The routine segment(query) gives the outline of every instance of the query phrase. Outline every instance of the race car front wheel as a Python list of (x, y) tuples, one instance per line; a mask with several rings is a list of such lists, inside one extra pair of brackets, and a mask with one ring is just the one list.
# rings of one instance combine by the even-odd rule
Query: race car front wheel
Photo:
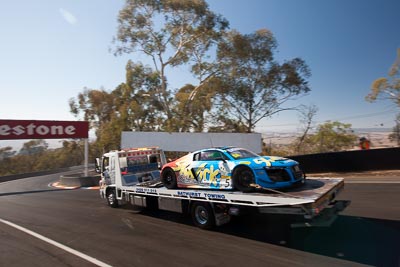
[(172, 169), (168, 168), (166, 169), (164, 169), (161, 174), (161, 180), (166, 188), (170, 189), (174, 189), (177, 188), (177, 181), (175, 172)]
[(253, 172), (247, 167), (241, 166), (234, 170), (232, 177), (233, 181), (234, 188), (240, 191), (245, 192), (250, 192), (254, 191), (254, 187), (250, 185), (255, 183), (255, 180)]

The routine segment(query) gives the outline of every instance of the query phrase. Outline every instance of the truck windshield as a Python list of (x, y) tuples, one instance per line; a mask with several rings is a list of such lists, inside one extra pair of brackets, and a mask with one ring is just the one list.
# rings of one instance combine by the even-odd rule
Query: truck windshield
[(159, 170), (159, 163), (158, 159), (156, 155), (146, 156), (148, 155), (141, 155), (139, 156), (120, 157), (121, 174), (125, 175), (128, 174), (147, 172), (155, 170)]
[(227, 151), (235, 160), (249, 158), (259, 157), (260, 156), (255, 153), (250, 151), (242, 148), (234, 148), (230, 149), (227, 149)]
[(134, 166), (147, 164), (149, 163), (148, 160), (147, 156), (138, 156), (134, 157), (127, 157), (127, 165), (128, 167), (132, 167)]

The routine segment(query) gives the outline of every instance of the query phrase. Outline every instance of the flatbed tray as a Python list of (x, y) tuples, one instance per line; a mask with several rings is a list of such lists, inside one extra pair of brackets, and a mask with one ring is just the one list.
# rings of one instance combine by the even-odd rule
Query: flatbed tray
[(238, 191), (225, 190), (179, 189), (167, 189), (155, 181), (153, 183), (141, 184), (130, 186), (122, 186), (122, 190), (133, 194), (142, 195), (150, 195), (169, 198), (189, 199), (201, 201), (211, 201), (219, 203), (224, 203), (263, 207), (271, 206), (292, 205), (311, 204), (316, 202), (320, 202), (327, 197), (331, 198), (344, 187), (344, 178), (308, 178), (305, 183), (294, 188), (289, 188), (282, 190), (269, 189), (265, 188), (259, 189), (253, 193), (245, 193)]

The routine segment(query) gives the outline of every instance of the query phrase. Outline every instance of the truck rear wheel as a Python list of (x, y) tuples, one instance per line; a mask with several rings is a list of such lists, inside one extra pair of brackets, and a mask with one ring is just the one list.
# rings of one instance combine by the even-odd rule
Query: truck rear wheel
[(202, 229), (209, 229), (215, 226), (215, 219), (214, 212), (210, 204), (209, 203), (201, 202), (194, 202), (191, 207), (191, 215), (194, 225)]
[(113, 208), (117, 208), (119, 206), (118, 204), (118, 200), (116, 198), (116, 194), (114, 189), (112, 189), (107, 191), (107, 195), (106, 196), (108, 205)]
[(166, 168), (168, 169), (164, 169), (161, 174), (161, 180), (166, 188), (170, 189), (174, 189), (177, 188), (177, 181), (175, 172), (170, 168)]

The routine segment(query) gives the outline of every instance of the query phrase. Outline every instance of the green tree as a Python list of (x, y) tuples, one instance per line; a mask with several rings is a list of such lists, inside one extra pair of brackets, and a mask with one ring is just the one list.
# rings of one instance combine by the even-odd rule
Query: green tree
[(0, 176), (3, 175), (7, 175), (15, 173), (12, 165), (12, 160), (14, 156), (16, 153), (11, 146), (7, 146), (7, 147), (0, 148)]
[(176, 127), (177, 131), (182, 132), (194, 131), (195, 132), (203, 132), (205, 129), (207, 118), (213, 106), (213, 96), (215, 95), (215, 91), (211, 88), (206, 86), (200, 90), (196, 92), (196, 97), (191, 100), (189, 100), (195, 88), (192, 84), (188, 84), (183, 87), (176, 93), (175, 98), (177, 103), (175, 107), (175, 112), (177, 115), (173, 121), (173, 123)]
[[(118, 29), (115, 39), (115, 54), (138, 53), (153, 62), (151, 68), (140, 63), (128, 62), (126, 69), (126, 81), (112, 91), (87, 89), (75, 99), (70, 100), (71, 112), (77, 115), (83, 114), (84, 119), (91, 121), (96, 133), (99, 149), (119, 146), (120, 132), (124, 130), (153, 131), (202, 131), (206, 129), (210, 131), (251, 131), (259, 120), (292, 107), (283, 107), (284, 103), (308, 91), (308, 85), (305, 79), (309, 76), (309, 69), (302, 60), (297, 58), (280, 64), (276, 63), (272, 57), (277, 43), (269, 31), (261, 30), (249, 35), (242, 35), (236, 32), (230, 33), (226, 38), (227, 20), (211, 11), (205, 0), (127, 0), (118, 17)], [(197, 80), (197, 85), (186, 84), (178, 89), (171, 88), (168, 82), (168, 74), (177, 69), (181, 71), (183, 67), (187, 67)]]
[(81, 116), (82, 119), (91, 123), (90, 128), (97, 130), (101, 127), (103, 123), (110, 121), (113, 114), (115, 110), (115, 96), (104, 89), (94, 89), (84, 88), (83, 92), (78, 94), (77, 98), (72, 98), (69, 100), (70, 112), (77, 117)]
[[(374, 102), (377, 100), (389, 100), (391, 101), (400, 108), (400, 47), (397, 50), (397, 56), (395, 61), (392, 65), (390, 69), (387, 77), (381, 77), (375, 80), (372, 84), (370, 93), (366, 96), (366, 100), (370, 102)], [(393, 129), (393, 133), (389, 137), (390, 140), (396, 140), (398, 145), (400, 145), (399, 123), (400, 119), (400, 115), (397, 115), (395, 122), (396, 123)]]
[(366, 96), (366, 101), (373, 102), (379, 99), (387, 99), (394, 102), (400, 108), (400, 47), (397, 50), (397, 57), (395, 61), (389, 70), (388, 77), (382, 77), (375, 80), (372, 84), (371, 88), (371, 92)]
[(119, 148), (120, 138), (121, 132), (134, 130), (141, 131), (157, 130), (159, 125), (161, 125), (162, 117), (159, 113), (162, 108), (158, 100), (154, 97), (154, 93), (160, 84), (158, 75), (149, 68), (144, 66), (140, 63), (136, 64), (129, 60), (126, 66), (126, 81), (118, 86), (112, 91), (108, 92), (103, 89), (98, 90), (85, 88), (83, 93), (81, 93), (75, 98), (70, 98), (70, 110), (75, 116), (80, 117), (91, 122), (91, 128), (95, 129), (97, 140), (96, 145), (98, 145), (100, 151)]
[(97, 149), (102, 152), (105, 144), (102, 140), (102, 134), (104, 131), (104, 126), (110, 124), (111, 120), (118, 114), (115, 113), (119, 110), (117, 106), (119, 99), (119, 91), (108, 92), (104, 89), (94, 89), (84, 88), (83, 92), (78, 94), (77, 98), (71, 98), (69, 101), (70, 108), (70, 112), (79, 118), (90, 122), (90, 129), (94, 129), (97, 139), (96, 145), (99, 146)]
[(306, 106), (302, 105), (299, 109), (300, 115), (300, 121), (302, 129), (302, 135), (298, 138), (298, 142), (294, 151), (298, 154), (302, 153), (303, 151), (303, 144), (307, 137), (313, 125), (314, 121), (313, 121), (316, 114), (319, 108), (315, 105)]
[(68, 166), (74, 166), (83, 165), (84, 161), (84, 146), (85, 141), (81, 139), (79, 140), (70, 140), (72, 141), (64, 140), (62, 143), (62, 148), (57, 151), (59, 155), (57, 159), (61, 168), (62, 165), (63, 167)]
[(121, 127), (125, 130), (131, 130), (144, 131), (157, 130), (157, 125), (162, 119), (160, 113), (162, 110), (162, 103), (157, 99), (156, 94), (157, 91), (160, 86), (160, 80), (158, 74), (148, 67), (146, 67), (141, 63), (136, 64), (129, 60), (126, 67), (126, 82), (122, 84), (114, 90), (114, 95), (118, 95), (117, 108), (118, 112), (117, 116), (112, 118), (121, 120)]
[(14, 174), (21, 173), (21, 169), (18, 165), (14, 164), (19, 161), (14, 160), (17, 158), (22, 156), (12, 156), (14, 157), (9, 157), (1, 159), (0, 160), (0, 176), (10, 175)]
[(35, 139), (24, 143), (22, 147), (19, 151), (18, 156), (22, 159), (21, 163), (24, 163), (19, 166), (19, 172), (24, 173), (33, 171), (37, 171), (39, 169), (36, 166), (40, 160), (40, 157), (46, 152), (48, 148), (48, 144), (45, 140), (39, 139)]
[(304, 143), (304, 151), (311, 153), (316, 153), (335, 152), (340, 151), (351, 148), (355, 145), (357, 140), (357, 136), (353, 132), (351, 128), (351, 124), (347, 124), (336, 121), (329, 121), (325, 123), (320, 125), (319, 125), (315, 134), (312, 134), (305, 138)]
[(392, 132), (389, 136), (389, 138), (392, 142), (393, 141), (397, 142), (397, 145), (400, 146), (400, 114), (398, 114), (395, 121), (395, 125)]
[(223, 104), (220, 109), (227, 113), (230, 118), (242, 123), (246, 126), (246, 132), (252, 132), (257, 122), (264, 118), (285, 110), (294, 109), (283, 105), (289, 101), (311, 90), (306, 79), (311, 75), (308, 67), (302, 59), (298, 58), (293, 59), (280, 64), (273, 58), (277, 47), (277, 43), (272, 33), (269, 30), (263, 29), (251, 34), (241, 34), (236, 31), (230, 32), (225, 40), (219, 43), (217, 56), (220, 70), (219, 74), (221, 90), (220, 98)]
[(157, 74), (159, 75), (160, 85), (152, 95), (162, 104), (163, 111), (167, 119), (165, 123), (165, 130), (172, 130), (171, 122), (174, 116), (173, 108), (174, 104), (171, 95), (172, 90), (168, 87), (167, 70), (192, 62), (192, 71), (202, 83), (212, 72), (211, 65), (204, 60), (206, 53), (219, 38), (228, 24), (224, 18), (210, 11), (207, 3), (203, 0), (127, 0), (125, 5), (118, 15), (118, 31), (115, 40), (116, 46), (116, 54), (131, 53), (138, 52), (149, 57)]
[(27, 142), (25, 142), (19, 152), (20, 155), (32, 155), (40, 153), (46, 151), (48, 147), (48, 143), (45, 140), (41, 139), (37, 139), (35, 140), (31, 140)]
[(13, 151), (13, 148), (10, 146), (6, 146), (8, 147), (4, 147), (0, 148), (0, 160), (2, 160), (6, 158), (9, 158), (15, 155), (16, 151)]
[(208, 127), (208, 132), (231, 132), (242, 133), (247, 131), (247, 128), (245, 124), (240, 120), (234, 120), (230, 119), (227, 113), (220, 113), (214, 120), (214, 124)]
[[(62, 147), (54, 149), (47, 149), (47, 143), (42, 140), (32, 140), (25, 143), (21, 149), (22, 154), (18, 154), (11, 157), (0, 159), (0, 176), (15, 174), (35, 172), (36, 171), (42, 171), (74, 166), (83, 165), (84, 157), (84, 140), (79, 139), (70, 141), (66, 140), (62, 141)], [(89, 144), (89, 161), (93, 161), (94, 157), (99, 155), (99, 151), (96, 150), (96, 146)]]

